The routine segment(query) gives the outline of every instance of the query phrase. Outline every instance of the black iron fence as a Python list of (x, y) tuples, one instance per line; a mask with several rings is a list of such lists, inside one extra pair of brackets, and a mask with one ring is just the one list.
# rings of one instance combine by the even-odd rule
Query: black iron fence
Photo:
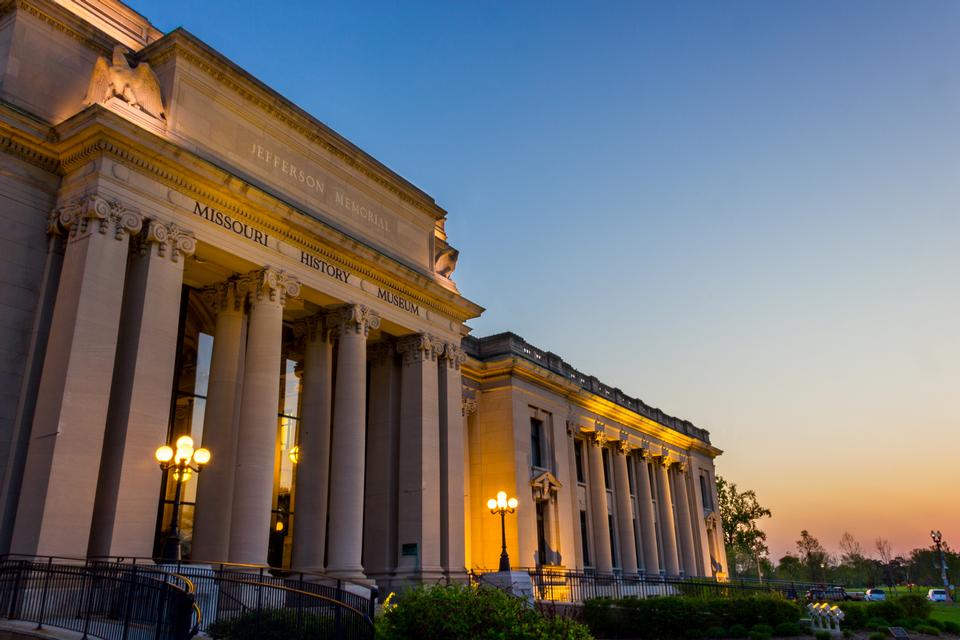
[(268, 635), (293, 639), (372, 640), (376, 590), (315, 574), (282, 572), (246, 565), (157, 564), (147, 560), (103, 559), (79, 560), (9, 556), (0, 559), (0, 617), (35, 622), (42, 626), (61, 627), (108, 640), (187, 640), (200, 631), (215, 631), (225, 638), (255, 638)]
[[(640, 598), (677, 595), (704, 597), (733, 597), (764, 593), (776, 593), (786, 598), (802, 600), (808, 590), (815, 588), (813, 584), (767, 580), (736, 579), (722, 582), (710, 578), (678, 577), (639, 574), (630, 575), (554, 570), (547, 566), (520, 570), (529, 573), (535, 600), (544, 602), (577, 603), (598, 597), (617, 598), (635, 597)], [(471, 582), (478, 584), (483, 584), (483, 574), (471, 573)]]

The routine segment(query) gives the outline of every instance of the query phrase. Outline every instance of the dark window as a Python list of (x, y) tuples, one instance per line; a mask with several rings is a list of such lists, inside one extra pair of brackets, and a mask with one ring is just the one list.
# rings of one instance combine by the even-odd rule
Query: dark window
[(611, 489), (611, 483), (609, 473), (609, 449), (603, 447), (602, 452), (602, 460), (604, 483), (606, 489)]
[(616, 567), (620, 567), (618, 550), (617, 548), (615, 535), (614, 518), (612, 514), (608, 514), (608, 525), (610, 541), (612, 566)]
[(709, 486), (705, 475), (700, 475), (700, 486), (703, 505), (706, 510), (713, 510), (712, 493), (709, 489)]
[(583, 441), (578, 439), (574, 441), (576, 474), (577, 482), (581, 483), (585, 482), (583, 467)]
[(543, 502), (536, 502), (536, 518), (537, 526), (538, 546), (537, 559), (538, 565), (542, 565), (546, 564), (546, 550), (547, 548), (545, 536), (545, 529), (544, 506)]
[(583, 561), (584, 567), (591, 566), (589, 550), (588, 536), (587, 515), (586, 511), (582, 510), (580, 512), (580, 527), (582, 547)]
[(535, 467), (542, 467), (542, 428), (543, 424), (541, 420), (534, 418), (530, 418), (531, 432), (531, 464)]
[(627, 472), (628, 477), (629, 491), (631, 495), (635, 494), (635, 484), (634, 480), (635, 466), (633, 457), (627, 457)]
[(651, 499), (656, 502), (656, 480), (653, 468), (653, 464), (646, 464), (648, 475), (651, 495)]

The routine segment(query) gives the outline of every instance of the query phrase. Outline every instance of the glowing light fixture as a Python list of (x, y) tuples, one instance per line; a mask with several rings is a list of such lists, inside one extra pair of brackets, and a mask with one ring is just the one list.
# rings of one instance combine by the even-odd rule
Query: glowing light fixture
[(501, 532), (502, 546), (499, 567), (499, 571), (504, 572), (509, 572), (510, 568), (509, 559), (506, 546), (505, 529), (505, 513), (515, 513), (518, 505), (518, 500), (514, 497), (508, 498), (506, 491), (499, 491), (495, 498), (491, 498), (487, 501), (487, 505), (493, 515), (499, 514), (501, 518)]
[(166, 560), (174, 560), (179, 561), (181, 557), (182, 538), (179, 528), (179, 514), (181, 505), (182, 487), (195, 473), (199, 474), (202, 469), (211, 459), (211, 452), (205, 448), (194, 449), (194, 439), (188, 435), (182, 435), (175, 441), (175, 448), (165, 445), (158, 448), (155, 452), (155, 457), (161, 469), (170, 473), (175, 481), (175, 487), (170, 526), (166, 534), (162, 548), (161, 557)]

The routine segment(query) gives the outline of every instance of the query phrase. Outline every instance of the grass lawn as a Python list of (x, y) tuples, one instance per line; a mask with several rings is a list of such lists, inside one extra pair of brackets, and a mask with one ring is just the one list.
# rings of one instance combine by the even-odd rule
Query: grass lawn
[(952, 621), (960, 625), (960, 604), (954, 603), (934, 603), (931, 618), (938, 620), (942, 622)]

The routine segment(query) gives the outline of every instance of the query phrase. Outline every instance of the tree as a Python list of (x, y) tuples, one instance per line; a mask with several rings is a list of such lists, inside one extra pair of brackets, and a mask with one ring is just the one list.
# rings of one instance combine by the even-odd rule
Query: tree
[(805, 567), (808, 578), (813, 581), (823, 582), (825, 578), (827, 566), (829, 565), (830, 559), (828, 554), (817, 538), (813, 536), (806, 530), (802, 530), (800, 538), (796, 543), (799, 557), (801, 564)]
[(758, 526), (758, 521), (764, 517), (771, 517), (771, 511), (759, 504), (756, 494), (753, 490), (739, 491), (736, 484), (730, 483), (718, 475), (717, 479), (718, 507), (722, 523), (724, 539), (730, 567), (738, 573), (749, 573), (756, 576), (758, 565), (767, 554), (766, 535)]
[(891, 566), (892, 556), (892, 551), (891, 546), (888, 540), (881, 537), (877, 537), (874, 544), (879, 556), (880, 562), (882, 566), (884, 575), (884, 580), (887, 585), (894, 586), (896, 582)]
[(848, 532), (844, 532), (839, 541), (839, 548), (841, 552), (841, 562), (845, 564), (856, 565), (862, 562), (865, 558), (862, 545)]

